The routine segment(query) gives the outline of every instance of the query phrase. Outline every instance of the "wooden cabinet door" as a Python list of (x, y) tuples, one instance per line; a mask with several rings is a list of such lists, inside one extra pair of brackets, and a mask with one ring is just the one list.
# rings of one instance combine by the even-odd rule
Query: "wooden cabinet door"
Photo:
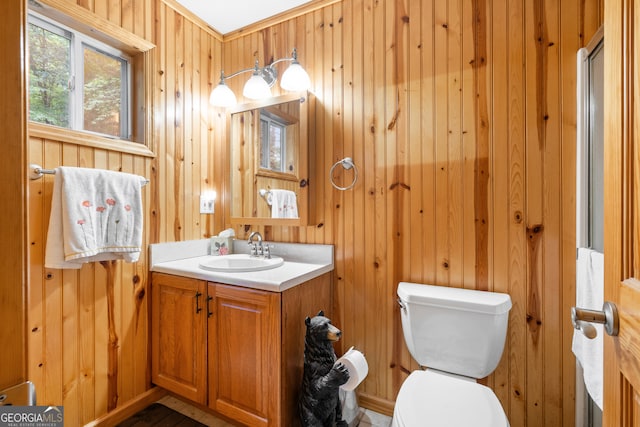
[(208, 326), (209, 370), (209, 406), (217, 412), (250, 426), (280, 426), (281, 353), (280, 338), (280, 294), (241, 287), (210, 283), (208, 291), (213, 298), (210, 305), (211, 311)]
[(615, 303), (619, 311), (619, 337), (605, 337), (604, 370), (604, 425), (610, 427), (640, 426), (640, 157), (640, 143), (637, 134), (640, 130), (640, 5), (636, 6), (632, 0), (607, 0), (605, 6), (605, 213), (605, 299)]
[(152, 342), (152, 380), (155, 384), (201, 404), (206, 404), (206, 313), (206, 282), (193, 279), (157, 273), (152, 273), (152, 319), (151, 324)]

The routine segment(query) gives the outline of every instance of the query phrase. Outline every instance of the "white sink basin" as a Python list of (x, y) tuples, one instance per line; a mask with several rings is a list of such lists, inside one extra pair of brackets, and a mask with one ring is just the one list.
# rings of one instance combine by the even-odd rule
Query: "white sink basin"
[(283, 258), (279, 257), (264, 258), (262, 257), (251, 257), (246, 254), (230, 254), (232, 255), (212, 256), (199, 263), (199, 267), (206, 270), (221, 272), (245, 272), (265, 270), (275, 268), (281, 266), (284, 262)]

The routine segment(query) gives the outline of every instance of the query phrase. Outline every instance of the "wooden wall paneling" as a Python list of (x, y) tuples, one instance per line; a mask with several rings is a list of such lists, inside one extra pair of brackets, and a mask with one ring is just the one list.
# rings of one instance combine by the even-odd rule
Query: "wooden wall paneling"
[(330, 106), (328, 97), (326, 80), (328, 73), (324, 62), (325, 42), (325, 23), (323, 9), (310, 14), (311, 18), (312, 40), (307, 43), (307, 49), (313, 53), (313, 64), (311, 78), (312, 89), (317, 95), (316, 113), (314, 119), (316, 132), (315, 161), (319, 176), (322, 180), (315, 194), (316, 199), (322, 212), (320, 219), (322, 226), (315, 229), (310, 241), (317, 243), (324, 241), (324, 236), (328, 233), (327, 226), (330, 221), (331, 211), (325, 208), (331, 205), (328, 194), (331, 190), (324, 184), (328, 178), (325, 157), (326, 143), (326, 120), (327, 110)]
[[(364, 326), (362, 340), (362, 350), (368, 354), (376, 351), (371, 340), (371, 333), (370, 329), (378, 327), (376, 320), (378, 316), (375, 295), (375, 275), (376, 261), (372, 238), (375, 234), (376, 227), (375, 218), (371, 215), (375, 212), (374, 205), (377, 190), (374, 178), (375, 163), (374, 137), (375, 127), (374, 106), (375, 102), (374, 93), (376, 85), (373, 78), (373, 67), (375, 62), (373, 34), (365, 36), (374, 24), (374, 3), (370, 0), (364, 0), (363, 5), (362, 59), (363, 59), (362, 73), (358, 78), (359, 83), (363, 86), (362, 95), (363, 131), (362, 138), (363, 154), (360, 166), (359, 180), (365, 192), (362, 223), (364, 228), (360, 244), (364, 249), (362, 255), (362, 268), (363, 298), (367, 303), (368, 309), (358, 313)], [(376, 383), (377, 379), (372, 378), (363, 383), (360, 392), (367, 396), (377, 396)], [(370, 367), (377, 370), (376, 362), (372, 360)]]
[[(497, 244), (495, 267), (496, 271), (506, 268), (505, 274), (508, 279), (508, 289), (513, 305), (510, 313), (509, 346), (509, 408), (507, 412), (511, 423), (526, 425), (529, 391), (527, 379), (527, 355), (526, 350), (527, 334), (526, 324), (522, 320), (527, 318), (527, 273), (526, 226), (528, 219), (525, 213), (526, 203), (525, 132), (525, 106), (524, 91), (526, 86), (525, 77), (525, 49), (527, 42), (524, 35), (525, 19), (524, 2), (514, 0), (505, 5), (507, 49), (508, 73), (505, 79), (497, 73), (494, 82), (494, 92), (501, 85), (508, 85), (507, 94), (508, 111), (506, 117), (495, 117), (495, 122), (499, 124), (502, 118), (508, 124), (508, 163), (500, 165), (496, 162), (496, 168), (503, 167), (507, 169), (508, 175), (506, 215), (505, 219), (508, 223), (507, 245), (508, 261), (506, 266), (498, 252)], [(499, 103), (501, 99), (494, 95), (494, 103)], [(500, 23), (496, 21), (494, 28), (500, 28)], [(501, 40), (496, 34), (495, 39)], [(497, 55), (498, 49), (493, 50)]]
[[(27, 296), (27, 337), (26, 341), (28, 350), (26, 354), (27, 363), (26, 375), (35, 385), (44, 384), (43, 353), (46, 344), (45, 340), (44, 315), (43, 307), (44, 303), (44, 253), (45, 237), (42, 231), (47, 229), (48, 217), (43, 214), (48, 200), (45, 195), (46, 179), (37, 180), (30, 180), (28, 186), (28, 193), (29, 221), (27, 226), (28, 230), (29, 251), (28, 255), (29, 263), (28, 285), (26, 290)], [(44, 144), (42, 140), (33, 138), (28, 141), (28, 157), (30, 162), (42, 165), (44, 164)]]
[[(44, 295), (44, 323), (45, 327), (44, 370), (45, 402), (63, 402), (62, 385), (63, 381), (62, 374), (62, 347), (63, 343), (61, 310), (63, 298), (62, 288), (63, 276), (62, 272), (50, 270), (51, 277), (45, 282)], [(62, 164), (62, 143), (48, 144), (45, 148), (45, 168), (54, 168)], [(51, 201), (52, 187), (48, 193), (47, 200)], [(47, 212), (47, 219), (50, 213)]]
[(108, 0), (108, 19), (116, 24), (121, 25), (122, 21), (121, 6), (121, 0)]
[[(338, 290), (334, 294), (334, 313), (338, 313), (344, 337), (343, 342), (350, 341), (358, 348), (357, 334), (355, 330), (356, 321), (351, 315), (346, 314), (355, 312), (359, 306), (363, 306), (357, 298), (353, 288), (356, 286), (354, 274), (354, 253), (356, 249), (355, 230), (356, 224), (354, 220), (354, 191), (340, 191), (339, 209), (342, 220), (337, 227), (342, 243), (342, 267), (334, 282)], [(341, 55), (340, 70), (340, 78), (342, 82), (342, 108), (340, 112), (340, 117), (336, 118), (340, 122), (342, 143), (342, 155), (352, 157), (359, 166), (361, 157), (356, 155), (355, 151), (354, 130), (354, 97), (353, 74), (356, 52), (353, 48), (353, 41), (357, 34), (355, 28), (345, 27), (344, 22), (354, 22), (354, 8), (353, 3), (342, 3), (339, 16), (334, 22), (340, 22), (338, 31), (342, 34), (336, 38), (341, 44), (338, 49)], [(345, 351), (349, 348), (343, 345), (341, 350)]]
[[(72, 418), (71, 422), (78, 422), (79, 406), (77, 390), (77, 373), (79, 348), (78, 335), (78, 302), (76, 296), (79, 295), (78, 272), (74, 270), (62, 270), (56, 272), (62, 279), (60, 291), (62, 298), (60, 334), (61, 340), (60, 356), (62, 373), (61, 388), (63, 405), (70, 408), (71, 414), (76, 415), (76, 420)], [(78, 166), (78, 153), (74, 146), (62, 144), (62, 164), (66, 166)]]
[[(442, 25), (446, 35), (446, 62), (447, 66), (446, 85), (447, 90), (446, 97), (446, 120), (442, 125), (447, 134), (446, 141), (446, 155), (448, 174), (446, 189), (448, 196), (447, 225), (448, 231), (447, 267), (450, 287), (463, 287), (463, 264), (464, 260), (463, 239), (463, 216), (464, 202), (462, 196), (463, 163), (461, 133), (462, 118), (461, 116), (462, 96), (461, 49), (462, 51), (461, 30), (462, 12), (459, 8), (460, 2), (447, 2), (447, 19)], [(467, 195), (473, 194), (471, 189), (467, 189)], [(472, 206), (471, 212), (475, 211)]]
[(176, 232), (177, 210), (180, 206), (176, 204), (177, 193), (176, 180), (180, 173), (175, 156), (176, 152), (175, 129), (175, 94), (176, 74), (175, 65), (176, 61), (175, 42), (175, 12), (166, 6), (164, 27), (165, 49), (164, 76), (166, 84), (164, 96), (166, 107), (164, 144), (165, 152), (160, 164), (165, 167), (162, 179), (165, 189), (164, 193), (166, 197), (161, 205), (165, 217), (160, 223), (167, 234), (165, 241), (176, 241), (180, 239)]
[[(422, 232), (419, 236), (423, 243), (421, 254), (422, 260), (416, 259), (416, 262), (422, 265), (422, 283), (435, 284), (438, 269), (436, 227), (436, 179), (439, 169), (436, 159), (436, 129), (435, 122), (438, 105), (435, 101), (436, 75), (436, 51), (433, 47), (435, 43), (436, 24), (435, 17), (435, 4), (422, 3), (420, 14), (420, 33), (421, 37), (420, 54), (422, 60), (420, 78), (420, 90), (418, 94), (420, 101), (420, 118), (419, 127), (422, 131), (421, 142), (421, 154), (420, 161), (417, 167), (421, 170), (422, 178), (417, 184), (421, 190), (421, 203), (420, 207), (423, 226)], [(413, 359), (412, 366), (416, 366)]]
[(133, 4), (137, 0), (120, 0), (122, 1), (119, 13), (120, 13), (121, 19), (120, 26), (126, 29), (131, 32), (134, 32), (134, 25)]
[[(408, 213), (408, 194), (404, 191), (407, 184), (406, 169), (406, 142), (403, 131), (406, 126), (406, 114), (404, 107), (406, 100), (406, 39), (406, 22), (401, 18), (407, 13), (402, 2), (386, 2), (376, 8), (375, 16), (379, 23), (381, 40), (375, 42), (376, 47), (383, 47), (378, 58), (382, 65), (378, 70), (382, 73), (375, 79), (382, 83), (382, 89), (378, 93), (381, 97), (380, 102), (375, 103), (381, 107), (377, 110), (379, 143), (375, 146), (380, 148), (381, 157), (376, 172), (380, 177), (380, 197), (382, 218), (375, 221), (384, 228), (385, 232), (376, 234), (376, 256), (381, 260), (379, 270), (380, 276), (376, 283), (376, 293), (377, 305), (383, 316), (378, 322), (380, 348), (377, 350), (381, 364), (387, 366), (393, 355), (393, 336), (394, 332), (392, 315), (396, 310), (396, 303), (391, 290), (392, 284), (398, 281), (403, 266), (401, 258), (406, 240), (398, 225), (405, 220)], [(382, 377), (378, 397), (388, 399), (393, 378), (392, 373), (388, 368)]]
[(180, 92), (180, 98), (183, 102), (182, 111), (182, 153), (185, 176), (183, 185), (184, 189), (184, 240), (193, 240), (199, 236), (199, 225), (200, 221), (199, 206), (200, 182), (196, 170), (192, 144), (194, 128), (193, 121), (194, 108), (192, 99), (194, 94), (193, 74), (187, 70), (196, 70), (192, 49), (193, 45), (193, 25), (188, 19), (182, 19), (183, 31), (182, 44), (180, 48), (183, 52), (183, 57), (178, 65), (182, 71), (182, 86)]
[[(461, 32), (460, 37), (461, 49), (460, 60), (461, 84), (460, 135), (462, 172), (461, 187), (462, 209), (460, 213), (462, 224), (462, 287), (483, 290), (494, 289), (489, 277), (489, 255), (491, 248), (490, 229), (491, 223), (489, 219), (491, 202), (490, 184), (489, 133), (487, 126), (480, 128), (480, 132), (476, 132), (479, 116), (487, 123), (486, 59), (482, 68), (476, 76), (476, 46), (485, 58), (487, 53), (486, 38), (486, 5), (482, 12), (481, 18), (477, 16), (477, 7), (475, 3), (461, 2), (460, 20)], [(466, 193), (468, 188), (473, 188), (473, 198)], [(476, 27), (481, 32), (475, 37)], [(476, 89), (482, 88), (476, 97)], [(477, 25), (477, 19), (482, 19), (481, 23)]]
[[(510, 27), (507, 7), (502, 3), (493, 6), (482, 0), (474, 5), (474, 23), (475, 53), (473, 58), (476, 104), (475, 108), (474, 131), (478, 147), (475, 159), (480, 168), (484, 165), (484, 173), (489, 175), (483, 178), (476, 170), (476, 180), (486, 180), (487, 214), (487, 272), (478, 272), (478, 280), (481, 281), (484, 273), (487, 281), (483, 286), (479, 283), (479, 288), (509, 293), (508, 268), (500, 268), (505, 262), (500, 256), (509, 245), (509, 230), (512, 220), (510, 215), (509, 194), (510, 172), (509, 167), (509, 115), (511, 87), (503, 82), (510, 71), (509, 50), (510, 41), (509, 34)], [(508, 417), (510, 412), (511, 387), (509, 383), (510, 367), (511, 342), (508, 335), (506, 342), (501, 363), (487, 381), (499, 398)], [(500, 76), (497, 82), (493, 81), (493, 75)]]
[(448, 92), (447, 81), (448, 66), (447, 53), (447, 2), (434, 2), (434, 43), (433, 47), (434, 53), (434, 96), (433, 101), (435, 106), (434, 133), (436, 173), (435, 178), (435, 231), (436, 249), (435, 284), (442, 285), (449, 285), (449, 247), (448, 236), (449, 232), (448, 217), (449, 206), (448, 191), (450, 169), (447, 159), (448, 148), (447, 143), (448, 134), (447, 111), (447, 96)]
[(548, 65), (547, 50), (548, 32), (545, 14), (545, 2), (538, 1), (525, 4), (525, 40), (534, 40), (525, 45), (525, 61), (529, 65), (525, 72), (525, 122), (526, 126), (525, 165), (527, 245), (527, 280), (526, 284), (527, 330), (526, 376), (527, 380), (527, 420), (530, 425), (542, 425), (544, 420), (544, 383), (540, 379), (540, 373), (544, 371), (544, 350), (543, 343), (546, 330), (543, 317), (544, 279), (543, 261), (546, 240), (545, 227), (544, 180), (546, 172), (544, 153), (548, 141), (545, 116), (549, 105), (548, 92)]
[(175, 58), (172, 64), (175, 81), (173, 90), (174, 116), (173, 120), (174, 146), (173, 160), (174, 164), (173, 174), (174, 186), (173, 201), (175, 205), (175, 217), (173, 221), (173, 232), (175, 241), (184, 240), (186, 226), (189, 219), (187, 215), (187, 206), (189, 202), (189, 194), (186, 184), (188, 171), (186, 167), (185, 154), (184, 124), (185, 116), (184, 88), (185, 32), (183, 16), (176, 12), (172, 12), (175, 23), (174, 32), (169, 34), (175, 34), (173, 42), (175, 43)]
[(191, 191), (191, 213), (189, 217), (193, 225), (190, 228), (189, 239), (196, 239), (204, 237), (203, 232), (206, 219), (206, 215), (201, 215), (199, 208), (199, 196), (206, 190), (212, 190), (201, 183), (201, 176), (202, 160), (206, 162), (208, 158), (200, 156), (201, 133), (200, 120), (201, 113), (200, 104), (201, 99), (206, 98), (207, 91), (201, 88), (201, 65), (202, 39), (200, 35), (201, 29), (187, 20), (184, 27), (191, 29), (186, 36), (185, 49), (188, 55), (185, 63), (187, 70), (191, 69), (191, 72), (187, 72), (187, 78), (185, 90), (185, 102), (189, 119), (185, 121), (185, 153), (189, 153), (185, 160), (191, 171), (191, 179), (187, 186)]
[[(327, 41), (331, 54), (330, 63), (326, 66), (331, 72), (328, 82), (331, 92), (332, 106), (329, 120), (332, 124), (331, 128), (327, 130), (327, 134), (334, 143), (330, 144), (332, 152), (326, 158), (327, 162), (324, 170), (328, 171), (334, 162), (352, 154), (345, 151), (345, 133), (343, 116), (344, 110), (344, 58), (342, 47), (344, 36), (343, 13), (343, 3), (337, 3), (325, 9), (328, 11), (325, 24), (331, 36)], [(333, 218), (331, 222), (335, 226), (325, 231), (332, 233), (335, 246), (336, 269), (334, 274), (336, 279), (333, 283), (335, 291), (334, 305), (333, 310), (336, 323), (341, 326), (344, 322), (343, 311), (340, 309), (345, 287), (345, 236), (347, 232), (345, 217), (345, 195), (351, 192), (335, 190), (332, 193), (331, 206)], [(338, 347), (338, 355), (349, 349), (344, 347), (342, 339)], [(338, 174), (350, 176), (347, 172), (343, 170)]]
[[(365, 93), (365, 83), (362, 78), (364, 70), (369, 66), (369, 61), (365, 61), (364, 26), (364, 10), (366, 0), (356, 0), (345, 3), (345, 7), (351, 7), (351, 26), (346, 13), (344, 17), (344, 41), (343, 52), (349, 52), (345, 57), (345, 80), (353, 91), (351, 104), (347, 104), (345, 98), (345, 127), (350, 129), (353, 139), (353, 150), (352, 157), (356, 163), (359, 171), (358, 181), (351, 192), (353, 198), (352, 217), (353, 228), (345, 227), (346, 232), (352, 236), (352, 275), (345, 274), (343, 280), (347, 283), (351, 282), (353, 290), (351, 295), (345, 293), (345, 301), (340, 302), (343, 309), (342, 317), (346, 330), (345, 344), (351, 342), (357, 348), (364, 351), (366, 343), (366, 325), (357, 319), (363, 319), (367, 310), (365, 302), (369, 285), (365, 271), (370, 264), (358, 260), (364, 260), (366, 251), (365, 230), (366, 213), (365, 208), (367, 196), (365, 173), (366, 164), (365, 129), (360, 124), (364, 122), (365, 114), (362, 101)], [(350, 74), (347, 58), (351, 58), (352, 64)], [(325, 175), (319, 174), (317, 179), (329, 179)], [(351, 122), (346, 121), (349, 113), (353, 116)]]
[(96, 14), (103, 18), (108, 19), (108, 3), (107, 1), (93, 0), (93, 7), (92, 11)]
[[(96, 383), (96, 351), (95, 344), (96, 340), (95, 323), (96, 312), (95, 307), (96, 295), (95, 266), (87, 266), (79, 271), (79, 293), (77, 298), (79, 302), (79, 313), (78, 317), (79, 327), (78, 331), (79, 341), (79, 361), (77, 371), (79, 378), (79, 409), (76, 413), (70, 412), (71, 416), (75, 416), (78, 424), (97, 418), (95, 401), (93, 397)], [(95, 150), (89, 147), (78, 147), (79, 166), (93, 168), (95, 164)], [(48, 229), (44, 226), (43, 230)]]
[(167, 148), (167, 119), (169, 118), (167, 101), (168, 91), (168, 74), (166, 68), (168, 50), (166, 46), (167, 42), (167, 16), (168, 7), (161, 3), (157, 7), (156, 43), (158, 51), (158, 62), (156, 82), (155, 116), (164, 118), (156, 121), (154, 135), (156, 156), (153, 160), (157, 185), (154, 194), (155, 204), (154, 202), (155, 215), (153, 216), (154, 224), (152, 228), (154, 235), (150, 242), (154, 243), (168, 241), (166, 234), (167, 228), (160, 225), (166, 224), (167, 214), (165, 207), (168, 189), (165, 182), (167, 178), (166, 174)]
[(544, 372), (543, 376), (544, 412), (543, 425), (562, 419), (562, 382), (557, 381), (558, 374), (562, 372), (562, 353), (569, 350), (569, 346), (563, 346), (562, 320), (569, 316), (570, 311), (562, 311), (563, 304), (561, 262), (562, 230), (561, 226), (562, 202), (562, 159), (561, 155), (563, 146), (561, 107), (563, 103), (561, 83), (560, 34), (560, 2), (545, 1), (544, 18), (547, 36), (543, 38), (544, 55), (546, 55), (547, 79), (546, 88), (548, 105), (543, 118), (545, 123), (544, 170), (543, 180), (544, 248), (542, 255), (543, 273), (541, 277), (543, 289), (541, 297), (543, 327), (544, 331), (542, 344)]

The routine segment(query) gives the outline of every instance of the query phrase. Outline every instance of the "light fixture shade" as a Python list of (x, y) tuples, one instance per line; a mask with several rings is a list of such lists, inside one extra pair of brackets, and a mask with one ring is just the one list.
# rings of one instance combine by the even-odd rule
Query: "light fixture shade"
[(215, 87), (210, 96), (210, 104), (217, 107), (231, 107), (236, 105), (237, 101), (236, 97), (232, 90), (225, 84), (221, 82), (220, 84)]
[(310, 87), (310, 79), (308, 74), (300, 64), (295, 60), (285, 71), (282, 76), (280, 84), (282, 88), (288, 91), (307, 91)]
[(260, 99), (267, 98), (271, 97), (271, 91), (269, 86), (265, 80), (259, 75), (254, 73), (251, 77), (245, 84), (243, 90), (243, 94), (246, 98), (255, 99)]

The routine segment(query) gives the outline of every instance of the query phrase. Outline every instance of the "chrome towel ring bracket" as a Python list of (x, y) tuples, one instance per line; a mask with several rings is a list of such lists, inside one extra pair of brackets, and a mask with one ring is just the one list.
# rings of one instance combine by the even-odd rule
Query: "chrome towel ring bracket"
[[(357, 181), (358, 177), (358, 170), (351, 157), (345, 157), (345, 158), (334, 163), (330, 170), (330, 181), (334, 188), (344, 191), (353, 188)], [(353, 178), (352, 182), (348, 185), (344, 187), (337, 185), (334, 179), (334, 171), (338, 164), (342, 166), (344, 170), (349, 170), (353, 169)]]

